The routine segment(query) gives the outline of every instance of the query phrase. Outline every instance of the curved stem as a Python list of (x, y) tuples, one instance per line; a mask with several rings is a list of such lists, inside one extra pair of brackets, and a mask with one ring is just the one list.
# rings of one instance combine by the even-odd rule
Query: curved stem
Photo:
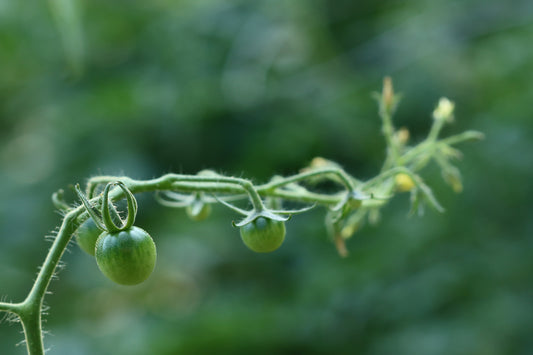
[(45, 294), (57, 266), (66, 248), (71, 237), (78, 225), (77, 218), (82, 211), (82, 207), (78, 207), (70, 212), (64, 217), (63, 222), (56, 238), (52, 246), (49, 251), (31, 290), (23, 303), (19, 306), (18, 313), (22, 322), (25, 335), (28, 353), (31, 355), (42, 355), (44, 351), (42, 339), (41, 318), (41, 309)]
[[(113, 233), (128, 229), (134, 224), (138, 208), (136, 200), (131, 191), (120, 181), (119, 182), (107, 184), (102, 195), (102, 208), (101, 212), (103, 221), (108, 232)], [(113, 204), (109, 202), (109, 195), (111, 187), (117, 185), (125, 195), (127, 200), (127, 216), (126, 221), (122, 221), (118, 215)], [(112, 218), (112, 214), (119, 219), (122, 223), (120, 227), (116, 225)]]
[(240, 186), (243, 190), (249, 194), (252, 201), (259, 197), (252, 184), (249, 180), (234, 177), (214, 176), (192, 176), (188, 175), (172, 174), (164, 175), (171, 179), (188, 182), (209, 183), (224, 183), (236, 185)]
[(64, 200), (64, 190), (61, 189), (52, 194), (52, 201), (55, 207), (59, 209), (60, 210), (67, 211), (71, 208), (70, 207)]
[(221, 183), (237, 185), (248, 194), (253, 206), (256, 211), (263, 211), (265, 208), (258, 193), (255, 189), (252, 183), (248, 180), (240, 178), (219, 176), (205, 176), (173, 174), (167, 174), (158, 179), (150, 180), (144, 183), (135, 181), (128, 178), (127, 180), (122, 180), (127, 187), (133, 192), (138, 192), (135, 190), (141, 190), (145, 187), (150, 185), (150, 183), (160, 184), (164, 186), (171, 186), (175, 183), (187, 182), (191, 183), (191, 187), (195, 187), (193, 183), (199, 183), (196, 187), (198, 191), (202, 191), (201, 183)]

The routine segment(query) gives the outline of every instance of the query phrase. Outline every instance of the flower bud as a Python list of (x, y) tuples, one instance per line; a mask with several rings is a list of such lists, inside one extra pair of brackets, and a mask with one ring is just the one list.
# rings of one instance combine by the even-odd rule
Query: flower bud
[(448, 99), (443, 97), (439, 101), (439, 102), (437, 106), (433, 112), (433, 118), (436, 120), (442, 120), (445, 122), (449, 123), (453, 121), (453, 113), (455, 105), (453, 102)]
[(336, 168), (340, 166), (336, 163), (322, 157), (314, 157), (308, 166), (312, 169), (327, 168), (332, 167)]
[(463, 188), (463, 187), (460, 174), (458, 170), (456, 169), (450, 169), (448, 170), (443, 172), (443, 176), (446, 182), (451, 186), (454, 191), (454, 192), (458, 193), (462, 192)]
[(392, 83), (392, 79), (389, 77), (385, 77), (383, 81), (383, 86), (381, 98), (381, 106), (383, 111), (388, 114), (392, 114), (395, 108), (396, 104), (396, 100)]
[(401, 192), (405, 192), (410, 191), (414, 186), (415, 188), (415, 184), (412, 179), (409, 175), (404, 173), (400, 173), (395, 176), (395, 179), (396, 189)]
[(395, 134), (396, 141), (401, 145), (403, 146), (404, 145), (408, 142), (410, 135), (409, 131), (408, 129), (403, 127), (404, 128), (400, 128)]

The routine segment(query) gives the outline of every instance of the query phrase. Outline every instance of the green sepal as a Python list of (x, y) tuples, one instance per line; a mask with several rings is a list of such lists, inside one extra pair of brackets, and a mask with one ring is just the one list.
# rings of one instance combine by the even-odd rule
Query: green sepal
[(75, 184), (75, 191), (85, 208), (90, 217), (93, 219), (98, 228), (104, 231), (108, 231), (102, 220), (94, 210), (90, 203), (82, 192), (79, 184)]
[(232, 224), (236, 227), (240, 227), (250, 223), (257, 219), (257, 218), (262, 217), (273, 220), (278, 221), (284, 222), (290, 219), (293, 214), (297, 214), (305, 212), (315, 207), (316, 204), (309, 206), (296, 210), (273, 210), (266, 208), (258, 211), (256, 210), (246, 211), (218, 198), (219, 197), (213, 196), (216, 200), (227, 207), (240, 214), (246, 216), (246, 217), (236, 224), (233, 220)]

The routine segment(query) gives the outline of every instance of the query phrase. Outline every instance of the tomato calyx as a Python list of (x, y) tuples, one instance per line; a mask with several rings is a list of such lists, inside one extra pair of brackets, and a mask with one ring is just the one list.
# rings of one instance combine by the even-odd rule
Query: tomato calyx
[(290, 219), (293, 214), (297, 214), (306, 212), (315, 207), (316, 204), (299, 209), (295, 210), (288, 210), (280, 209), (278, 210), (270, 209), (261, 204), (261, 206), (257, 206), (249, 211), (244, 210), (229, 203), (215, 196), (216, 200), (227, 207), (240, 214), (246, 216), (236, 224), (234, 220), (232, 223), (235, 227), (241, 227), (253, 222), (257, 219), (261, 217), (271, 220), (275, 221), (284, 222)]

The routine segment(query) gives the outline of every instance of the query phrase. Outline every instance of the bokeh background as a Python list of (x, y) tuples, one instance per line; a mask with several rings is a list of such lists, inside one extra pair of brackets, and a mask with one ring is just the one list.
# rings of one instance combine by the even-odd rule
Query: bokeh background
[[(441, 95), (456, 101), (456, 122), (443, 131), (447, 135), (474, 128), (487, 134), (483, 142), (463, 144), (464, 159), (458, 164), (464, 175), (464, 193), (456, 195), (444, 184), (437, 170), (429, 167), (424, 176), (447, 211), (443, 215), (429, 211), (423, 218), (407, 217), (408, 196), (397, 196), (385, 210), (379, 226), (367, 226), (348, 242), (349, 258), (339, 258), (323, 227), (323, 209), (292, 218), (284, 246), (273, 254), (258, 255), (246, 250), (230, 222), (235, 216), (219, 206), (205, 223), (191, 223), (182, 211), (160, 208), (150, 195), (140, 195), (138, 225), (150, 231), (159, 249), (157, 269), (146, 283), (130, 288), (117, 286), (100, 275), (94, 260), (73, 245), (64, 257), (67, 267), (51, 285), (45, 326), (50, 354), (408, 354), (412, 355), (533, 354), (533, 116), (533, 2), (529, 0), (402, 1), (160, 0), (149, 1), (57, 0), (0, 0), (0, 297), (19, 302), (28, 291), (50, 244), (43, 237), (61, 222), (51, 203), (50, 193), (98, 174), (124, 174), (136, 178), (152, 178), (167, 172), (195, 173), (206, 168), (263, 182), (274, 174), (293, 174), (317, 155), (337, 161), (363, 180), (376, 174), (385, 155), (373, 91), (379, 91), (383, 76), (390, 75), (403, 98), (395, 119), (396, 125), (409, 127), (413, 141), (422, 139), (430, 126), (430, 114)], [(24, 354), (20, 324), (0, 323), (0, 354)]]

